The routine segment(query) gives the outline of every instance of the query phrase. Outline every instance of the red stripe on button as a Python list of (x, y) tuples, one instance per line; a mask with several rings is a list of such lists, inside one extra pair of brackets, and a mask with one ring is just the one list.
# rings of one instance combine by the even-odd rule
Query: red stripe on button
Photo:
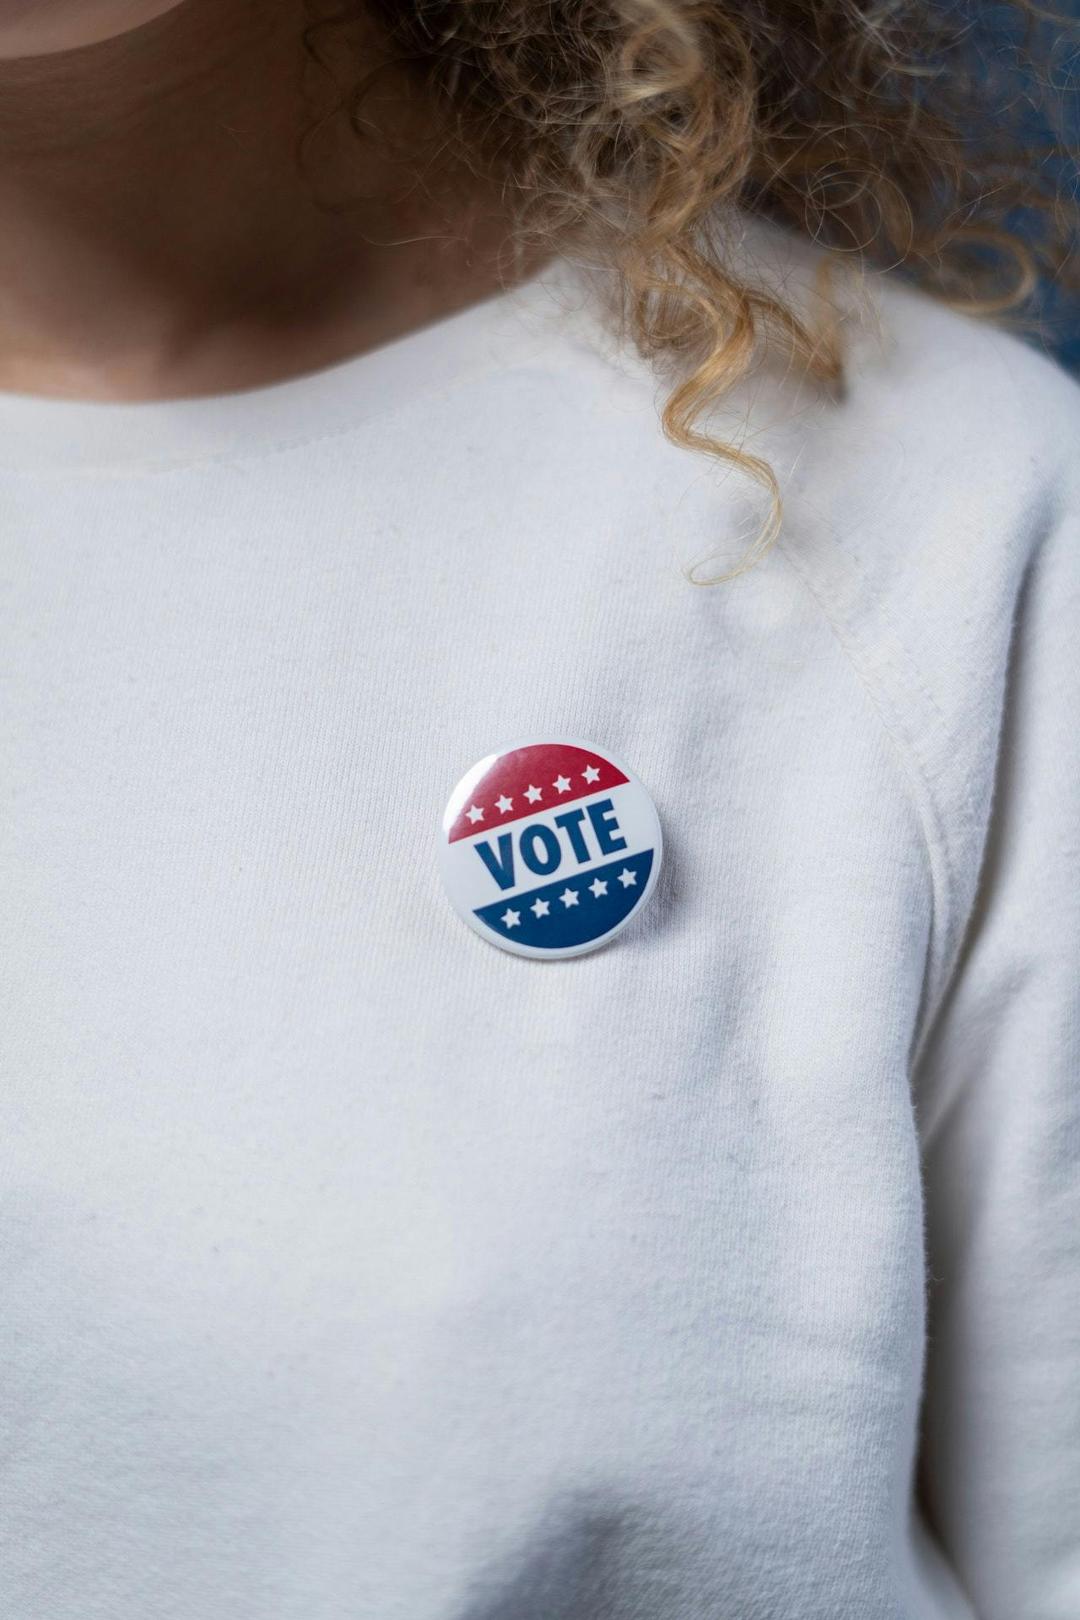
[(470, 798), (462, 808), (448, 834), (449, 842), (491, 831), (514, 822), (626, 783), (629, 778), (609, 761), (584, 749), (562, 744), (536, 744), (500, 755), (489, 771), (475, 784)]

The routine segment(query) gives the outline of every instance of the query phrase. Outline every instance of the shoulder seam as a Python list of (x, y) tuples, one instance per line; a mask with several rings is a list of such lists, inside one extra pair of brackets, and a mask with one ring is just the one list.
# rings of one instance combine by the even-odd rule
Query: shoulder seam
[[(795, 544), (780, 539), (777, 547), (822, 616), (871, 705), (900, 764), (920, 828), (929, 877), (932, 909), (926, 974), (910, 1052), (913, 1067), (949, 977), (957, 878), (931, 769), (914, 729), (881, 675), (890, 669), (906, 692), (914, 692), (935, 723), (945, 726), (941, 710), (922, 678), (892, 618), (887, 623), (896, 643), (880, 672), (874, 667), (883, 663), (871, 653), (850, 614), (828, 593), (823, 581), (811, 573)], [(815, 538), (838, 556), (842, 566), (862, 583), (865, 578), (854, 559), (823, 534)], [(970, 784), (964, 783), (962, 797), (963, 809), (971, 816)], [(898, 668), (898, 655), (906, 663), (906, 671)]]

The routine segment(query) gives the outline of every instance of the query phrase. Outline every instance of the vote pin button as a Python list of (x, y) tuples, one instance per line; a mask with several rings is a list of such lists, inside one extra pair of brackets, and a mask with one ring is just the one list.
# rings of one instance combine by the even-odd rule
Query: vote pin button
[(483, 938), (509, 952), (536, 959), (557, 959), (583, 954), (603, 946), (631, 922), (652, 896), (662, 862), (662, 833), (654, 805), (642, 782), (608, 753), (587, 742), (563, 739), (514, 744), (484, 757), (457, 783), (443, 816), (439, 860), (450, 900), (462, 918)]

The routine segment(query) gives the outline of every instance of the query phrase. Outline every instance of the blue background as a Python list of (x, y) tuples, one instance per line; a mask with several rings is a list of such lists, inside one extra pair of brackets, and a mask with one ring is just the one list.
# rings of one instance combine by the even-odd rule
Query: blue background
[[(1054, 134), (1044, 92), (1040, 92), (1018, 49), (1018, 24), (1013, 9), (987, 4), (985, 0), (965, 0), (965, 10), (980, 35), (980, 52), (994, 68), (1003, 69), (1002, 84), (1015, 108), (1027, 105), (1033, 148)], [(1057, 13), (1064, 21), (1045, 25), (1044, 41), (1053, 36), (1051, 102), (1059, 122), (1057, 135), (1071, 145), (1080, 142), (1080, 0), (1046, 0), (1046, 9)], [(1080, 301), (1075, 294), (1068, 295), (1046, 286), (1038, 306), (1043, 328), (1033, 336), (1036, 344), (1054, 353), (1074, 372), (1080, 372)], [(1075, 160), (1060, 165), (1061, 191), (1076, 200), (1079, 181)]]

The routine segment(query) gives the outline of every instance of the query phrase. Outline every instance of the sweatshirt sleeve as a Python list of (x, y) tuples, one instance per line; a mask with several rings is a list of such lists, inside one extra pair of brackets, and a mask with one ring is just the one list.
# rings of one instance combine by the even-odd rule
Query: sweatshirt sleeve
[(1080, 512), (1065, 499), (1045, 540), (1019, 576), (1000, 707), (996, 773), (977, 889), (963, 944), (917, 1065), (915, 1094), (924, 1159), (927, 1231), (929, 1332), (925, 1375), (919, 1485), (925, 1515), (982, 1620), (1076, 1620), (1080, 1613)]

